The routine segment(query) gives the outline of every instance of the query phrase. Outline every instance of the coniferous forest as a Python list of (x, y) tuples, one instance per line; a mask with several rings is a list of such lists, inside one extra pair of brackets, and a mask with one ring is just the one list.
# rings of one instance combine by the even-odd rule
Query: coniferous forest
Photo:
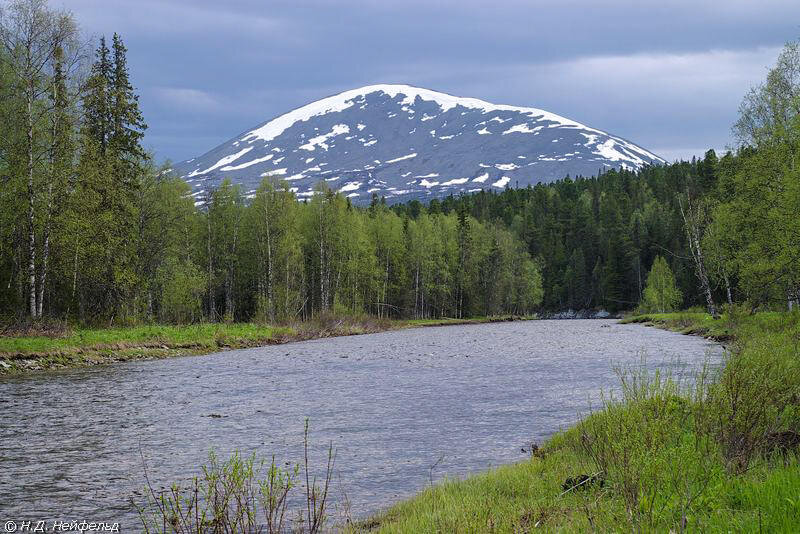
[(71, 14), (51, 10), (43, 0), (13, 2), (3, 16), (0, 40), (0, 314), (14, 321), (43, 318), (65, 319), (86, 324), (304, 319), (325, 313), (417, 318), (512, 314), (596, 309), (631, 310), (643, 300), (648, 274), (657, 258), (663, 258), (677, 285), (678, 307), (704, 306), (714, 313), (722, 302), (744, 301), (754, 308), (793, 306), (800, 288), (800, 223), (796, 215), (800, 200), (796, 160), (800, 137), (796, 92), (800, 66), (798, 45), (788, 44), (766, 82), (745, 97), (736, 131), (741, 147), (720, 157), (710, 149), (703, 159), (646, 168), (638, 172), (610, 170), (589, 178), (565, 178), (554, 183), (388, 206), (384, 199), (374, 198), (369, 206), (356, 206), (321, 183), (317, 196), (298, 202), (285, 183), (269, 176), (249, 199), (235, 184), (226, 183), (197, 201), (188, 186), (142, 148), (145, 127), (122, 37), (100, 38), (89, 51)]

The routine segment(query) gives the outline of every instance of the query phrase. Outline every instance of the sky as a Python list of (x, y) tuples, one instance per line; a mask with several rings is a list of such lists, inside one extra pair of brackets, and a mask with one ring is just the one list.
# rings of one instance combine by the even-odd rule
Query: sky
[(156, 161), (180, 161), (202, 154), (234, 136), (306, 103), (352, 88), (379, 83), (402, 83), (503, 104), (541, 108), (630, 140), (671, 161), (703, 154), (709, 147), (720, 151), (732, 145), (731, 127), (744, 93), (764, 80), (785, 42), (800, 38), (800, 0), (314, 0), (51, 0), (51, 6), (70, 10), (91, 38), (119, 33), (128, 48), (128, 62), (148, 128), (144, 144), (155, 153)]

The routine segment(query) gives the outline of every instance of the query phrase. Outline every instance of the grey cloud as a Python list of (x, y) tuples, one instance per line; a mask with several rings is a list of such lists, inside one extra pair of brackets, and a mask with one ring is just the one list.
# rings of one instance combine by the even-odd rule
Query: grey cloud
[(232, 2), (205, 0), (138, 1), (116, 0), (72, 0), (66, 5), (90, 33), (120, 32), (128, 44), (132, 73), (149, 126), (147, 139), (161, 158), (188, 159), (256, 124), (315, 99), (368, 83), (401, 82), (497, 102), (541, 107), (627, 137), (656, 151), (687, 155), (704, 146), (724, 147), (740, 98), (749, 86), (761, 81), (782, 42), (800, 36), (800, 2), (733, 0), (652, 2), (639, 0), (534, 1), (432, 0), (243, 0)]

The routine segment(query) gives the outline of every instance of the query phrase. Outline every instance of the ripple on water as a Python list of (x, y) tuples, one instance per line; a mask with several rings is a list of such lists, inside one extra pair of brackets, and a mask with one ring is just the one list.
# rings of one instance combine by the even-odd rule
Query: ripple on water
[(144, 486), (142, 455), (155, 487), (195, 475), (213, 447), (223, 457), (235, 450), (292, 460), (301, 459), (304, 416), (311, 417), (313, 465), (322, 466), (327, 443), (332, 441), (337, 451), (334, 502), (346, 491), (355, 514), (363, 515), (419, 490), (427, 483), (431, 466), (443, 456), (434, 474), (459, 476), (523, 458), (520, 448), (571, 424), (602, 391), (617, 386), (614, 366), (638, 363), (643, 352), (650, 367), (694, 368), (722, 353), (720, 347), (705, 340), (636, 325), (621, 325), (603, 320), (518, 322), (417, 329), (320, 340), (167, 360), (125, 363), (12, 378), (0, 378), (0, 515), (13, 518), (114, 520), (134, 528), (138, 519), (128, 499)]

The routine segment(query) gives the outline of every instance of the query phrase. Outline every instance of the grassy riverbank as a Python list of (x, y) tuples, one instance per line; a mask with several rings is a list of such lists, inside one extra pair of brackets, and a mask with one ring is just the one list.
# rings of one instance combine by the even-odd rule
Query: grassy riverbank
[(263, 325), (247, 323), (180, 325), (151, 325), (110, 328), (74, 328), (64, 325), (37, 326), (21, 329), (9, 329), (6, 334), (0, 336), (0, 375), (50, 369), (84, 366), (140, 359), (158, 359), (176, 356), (204, 354), (228, 349), (253, 347), (319, 338), (373, 333), (404, 328), (494, 322), (524, 319), (519, 317), (499, 316), (464, 319), (447, 319), (393, 320), (369, 318), (328, 318), (282, 325)]
[(709, 313), (694, 312), (658, 313), (635, 315), (624, 318), (620, 322), (624, 324), (637, 323), (654, 326), (689, 335), (698, 335), (722, 342), (732, 341), (737, 337), (747, 340), (764, 335), (775, 335), (795, 326), (797, 321), (797, 315), (779, 312), (762, 312), (754, 314), (749, 314), (738, 308), (734, 308), (732, 312), (726, 312), (715, 320)]
[[(553, 437), (526, 461), (496, 469), (477, 476), (438, 484), (360, 525), (362, 530), (387, 532), (530, 532), (535, 530), (567, 532), (614, 531), (794, 532), (800, 524), (800, 466), (796, 457), (800, 428), (800, 314), (736, 312), (715, 320), (703, 313), (661, 314), (631, 317), (622, 322), (638, 322), (726, 341), (728, 348), (722, 369), (701, 374), (696, 381), (684, 382), (670, 376), (648, 375), (637, 368), (622, 373), (622, 395), (604, 402), (602, 408), (571, 429)], [(590, 478), (576, 488), (565, 482), (583, 480), (581, 474)]]

